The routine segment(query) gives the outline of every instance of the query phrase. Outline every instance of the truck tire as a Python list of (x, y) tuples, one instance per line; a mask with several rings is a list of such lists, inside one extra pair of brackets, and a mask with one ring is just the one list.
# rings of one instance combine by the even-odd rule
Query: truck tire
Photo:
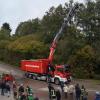
[(27, 78), (27, 77), (28, 76), (26, 72), (23, 76)]
[(59, 78), (55, 78), (54, 81), (55, 84), (58, 85), (60, 84), (60, 82)]
[(32, 77), (33, 80), (36, 80), (37, 78), (34, 74)]
[(30, 74), (28, 74), (28, 78), (32, 79), (30, 78), (32, 78), (32, 75)]
[(27, 73), (25, 73), (26, 78), (29, 78), (29, 74)]

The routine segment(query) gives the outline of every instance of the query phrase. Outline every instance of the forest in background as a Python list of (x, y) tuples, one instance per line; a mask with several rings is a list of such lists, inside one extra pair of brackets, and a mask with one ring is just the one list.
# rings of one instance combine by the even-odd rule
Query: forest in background
[[(100, 79), (100, 1), (98, 0), (93, 1), (89, 0), (84, 4), (79, 2), (79, 8), (76, 13), (74, 18), (70, 21), (66, 28), (63, 32), (64, 33), (60, 40), (58, 44), (54, 55), (54, 59), (53, 63), (56, 64), (68, 64), (71, 66), (71, 70), (74, 76), (78, 78), (91, 78)], [(57, 7), (51, 7), (44, 15), (42, 19), (37, 18), (23, 22), (20, 22), (17, 28), (16, 29), (15, 33), (11, 34), (11, 30), (10, 26), (8, 22), (3, 23), (0, 29), (0, 60), (7, 63), (20, 67), (20, 61), (24, 59), (35, 59), (48, 58), (50, 50), (50, 46), (56, 34), (59, 30), (63, 21), (64, 17), (68, 14), (69, 9), (74, 5), (73, 0), (70, 0), (70, 2), (65, 4), (64, 6), (60, 5)]]

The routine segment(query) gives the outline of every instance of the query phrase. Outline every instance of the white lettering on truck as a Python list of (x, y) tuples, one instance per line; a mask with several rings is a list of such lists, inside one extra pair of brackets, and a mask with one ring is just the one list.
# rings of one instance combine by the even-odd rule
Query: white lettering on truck
[(32, 65), (24, 65), (27, 67), (38, 68), (40, 67), (38, 66), (34, 65), (36, 66)]

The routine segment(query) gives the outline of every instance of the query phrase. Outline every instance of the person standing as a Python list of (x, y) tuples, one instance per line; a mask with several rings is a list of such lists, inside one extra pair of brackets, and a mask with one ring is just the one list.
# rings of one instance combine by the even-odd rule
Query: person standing
[(51, 91), (51, 100), (56, 100), (56, 92), (54, 88), (52, 88)]
[(33, 94), (29, 94), (27, 97), (28, 100), (34, 100), (34, 98)]
[(9, 82), (6, 82), (6, 85), (7, 95), (9, 98), (11, 89)]
[(60, 85), (62, 92), (64, 92), (64, 82), (62, 81), (61, 80)]
[(81, 91), (81, 96), (82, 100), (87, 100), (88, 93), (85, 88), (83, 84), (82, 86)]
[(61, 100), (61, 94), (59, 90), (57, 90), (56, 93), (56, 100)]
[(95, 100), (100, 100), (100, 92), (96, 92), (96, 95)]
[(32, 88), (28, 87), (30, 88), (27, 95), (28, 99), (29, 100), (33, 100), (34, 98), (33, 92)]
[(13, 81), (13, 95), (15, 100), (17, 100), (17, 93), (18, 95), (17, 90), (17, 85), (16, 81)]
[(68, 98), (68, 85), (67, 84), (68, 83), (64, 84), (64, 94), (65, 98)]
[(14, 90), (13, 93), (14, 99), (17, 100), (17, 96), (18, 96), (17, 90)]
[(20, 97), (19, 100), (27, 100), (26, 94), (23, 92)]
[(69, 97), (70, 95), (70, 100), (73, 100), (74, 98), (74, 94), (75, 88), (73, 84), (69, 84), (68, 88), (69, 87), (68, 91), (69, 89), (68, 93), (70, 94)]
[(19, 95), (19, 99), (21, 96), (24, 92), (24, 88), (23, 84), (21, 84), (18, 90)]
[(16, 89), (17, 88), (17, 84), (16, 81), (13, 81), (12, 85), (13, 89)]
[(26, 90), (27, 95), (32, 94), (33, 94), (33, 90), (29, 85), (28, 87), (27, 85)]
[(76, 84), (75, 88), (76, 100), (80, 100), (81, 92), (81, 90), (79, 84)]
[(49, 99), (51, 100), (51, 91), (53, 87), (52, 86), (50, 82), (48, 85), (49, 95)]
[(33, 99), (35, 100), (39, 100), (39, 98), (37, 97), (35, 98)]
[(49, 99), (51, 100), (56, 98), (56, 95), (55, 90), (51, 83), (48, 84), (49, 94)]
[(3, 80), (2, 79), (1, 86), (1, 95), (4, 95), (4, 91), (6, 87), (5, 81)]

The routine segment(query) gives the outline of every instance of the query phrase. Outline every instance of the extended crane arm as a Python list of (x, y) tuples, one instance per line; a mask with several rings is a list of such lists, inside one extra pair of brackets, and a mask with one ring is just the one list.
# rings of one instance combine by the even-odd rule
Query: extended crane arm
[(52, 43), (50, 50), (49, 58), (48, 58), (50, 62), (52, 62), (54, 53), (55, 51), (56, 46), (58, 42), (58, 41), (60, 38), (62, 34), (64, 29), (68, 23), (72, 18), (74, 15), (77, 8), (78, 8), (78, 4), (75, 4), (75, 6), (71, 8), (69, 12), (65, 18), (64, 17), (64, 21), (60, 29), (56, 35)]

